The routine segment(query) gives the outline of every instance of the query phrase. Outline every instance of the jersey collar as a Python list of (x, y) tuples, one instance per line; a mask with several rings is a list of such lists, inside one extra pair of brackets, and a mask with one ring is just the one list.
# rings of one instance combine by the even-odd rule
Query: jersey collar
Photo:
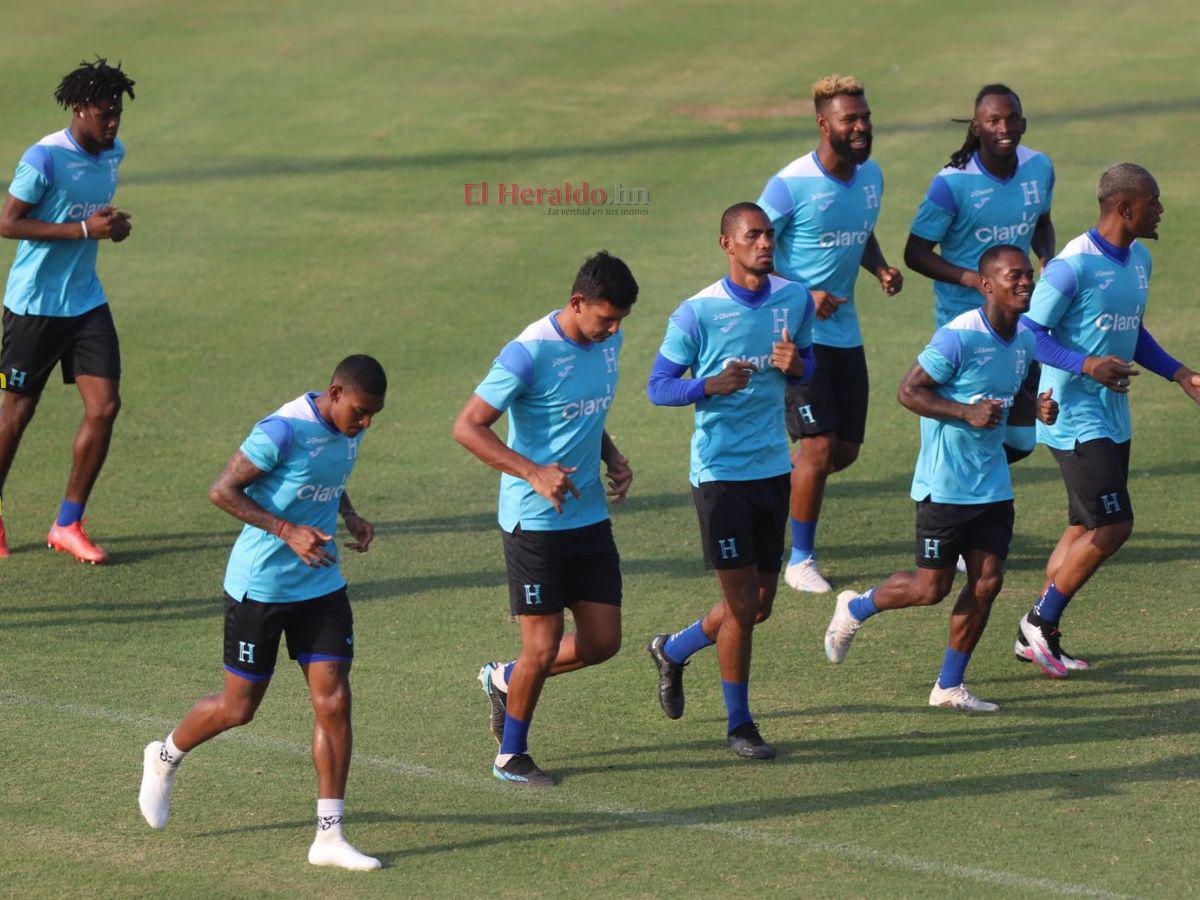
[(1020, 332), (1021, 325), (1019, 318), (1012, 339), (1005, 339), (996, 332), (987, 316), (982, 306), (977, 309), (978, 317), (990, 335), (1005, 347), (1011, 346), (1016, 339)]
[(853, 175), (848, 181), (844, 181), (836, 177), (826, 170), (822, 164), (816, 151), (814, 150), (811, 155), (815, 165), (824, 176), (833, 182), (838, 186), (844, 188), (849, 188), (853, 186), (857, 178), (861, 165), (856, 165)]
[(727, 275), (722, 280), (723, 286), (730, 297), (742, 305), (755, 310), (770, 296), (771, 288), (769, 280), (758, 291), (753, 291), (738, 285), (731, 280)]
[(67, 128), (62, 131), (72, 145), (77, 151), (93, 161), (97, 161), (101, 159), (105, 150), (102, 149), (99, 154), (92, 154), (85, 150), (76, 140), (70, 130), (70, 128)]
[(1130, 247), (1121, 248), (1108, 241), (1100, 234), (1096, 228), (1090, 228), (1087, 234), (1093, 243), (1101, 252), (1105, 256), (1114, 262), (1122, 266), (1126, 265), (1130, 256)]
[(551, 313), (549, 317), (549, 321), (554, 329), (561, 338), (569, 344), (584, 351), (590, 351), (594, 345), (592, 342), (581, 343), (575, 341), (566, 335), (561, 328), (557, 320), (557, 315), (564, 310), (559, 309)]
[(972, 158), (981, 174), (982, 174), (998, 184), (1005, 185), (1009, 184), (1015, 177), (1020, 167), (1020, 157), (1017, 158), (1017, 164), (1008, 178), (1000, 178), (993, 174), (982, 162), (976, 150)]
[(316, 406), (315, 399), (319, 394), (316, 392), (307, 392), (305, 397), (315, 417), (315, 420), (325, 427), (327, 430), (336, 435), (342, 434), (332, 424), (327, 421)]

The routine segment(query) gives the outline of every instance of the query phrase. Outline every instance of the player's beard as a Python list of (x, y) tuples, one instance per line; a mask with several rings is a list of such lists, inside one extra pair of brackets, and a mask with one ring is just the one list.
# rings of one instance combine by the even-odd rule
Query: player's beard
[(853, 148), (849, 139), (842, 140), (831, 138), (830, 143), (832, 148), (837, 155), (854, 163), (860, 165), (870, 157), (872, 145), (872, 134), (866, 134), (866, 147), (861, 149)]

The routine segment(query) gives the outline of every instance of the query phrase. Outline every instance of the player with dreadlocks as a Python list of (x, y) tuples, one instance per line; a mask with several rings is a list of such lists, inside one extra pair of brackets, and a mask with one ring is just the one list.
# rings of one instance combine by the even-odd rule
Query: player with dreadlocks
[[(112, 205), (125, 150), (117, 135), (126, 93), (133, 100), (134, 80), (99, 56), (93, 63), (84, 62), (63, 78), (55, 93), (56, 101), (73, 115), (69, 127), (43, 137), (22, 155), (0, 214), (0, 237), (20, 240), (4, 293), (3, 334), (0, 367), (0, 493), (26, 427), (33, 418), (40, 396), (55, 366), (61, 363), (64, 383), (75, 383), (84, 403), (84, 415), (73, 445), (73, 463), (60, 511), (46, 538), (49, 547), (93, 564), (107, 562), (107, 555), (83, 530), (83, 510), (104, 461), (119, 408), (120, 346), (107, 298), (95, 271), (99, 240), (123, 241), (131, 232), (130, 216)], [(3, 521), (0, 517), (0, 558), (9, 556)]]
[[(1055, 254), (1055, 235), (1050, 213), (1054, 178), (1052, 162), (1045, 154), (1020, 145), (1027, 126), (1018, 95), (1004, 84), (987, 84), (978, 92), (963, 146), (951, 155), (948, 165), (935, 176), (913, 222), (905, 251), (906, 266), (934, 280), (936, 327), (981, 305), (979, 260), (986, 249), (1002, 244), (1012, 244), (1028, 254), (1032, 248), (1044, 266)], [(1034, 424), (1037, 410), (1037, 388), (1040, 369), (1036, 362), (1010, 408), (1004, 449), (1010, 464), (1029, 455), (1035, 446)], [(940, 244), (941, 254), (933, 249)]]

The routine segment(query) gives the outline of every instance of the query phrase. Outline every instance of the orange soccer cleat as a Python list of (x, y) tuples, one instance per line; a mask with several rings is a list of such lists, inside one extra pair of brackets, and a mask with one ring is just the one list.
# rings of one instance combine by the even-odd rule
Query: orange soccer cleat
[(2, 517), (0, 517), (0, 558), (6, 558), (10, 556), (10, 553), (7, 544), (5, 531)]
[(92, 541), (84, 530), (82, 522), (75, 522), (68, 526), (59, 526), (56, 522), (51, 528), (46, 538), (48, 547), (56, 551), (68, 553), (81, 562), (86, 562), (94, 565), (108, 563), (108, 555), (104, 549)]

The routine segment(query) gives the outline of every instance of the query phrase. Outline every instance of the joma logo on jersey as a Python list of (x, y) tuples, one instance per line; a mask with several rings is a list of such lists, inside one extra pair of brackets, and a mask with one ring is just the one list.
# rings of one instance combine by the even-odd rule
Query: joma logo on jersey
[(1094, 325), (1099, 331), (1115, 331), (1120, 332), (1135, 331), (1141, 326), (1141, 307), (1132, 315), (1123, 315), (1111, 313), (1103, 313), (1096, 318)]
[(572, 420), (605, 412), (610, 408), (613, 400), (613, 395), (610, 390), (606, 395), (568, 403), (563, 406), (562, 416), (563, 420)]
[(717, 322), (740, 317), (742, 313), (739, 311), (732, 312), (715, 313), (712, 320)]
[(322, 503), (341, 498), (344, 491), (344, 483), (337, 486), (327, 486), (312, 484), (306, 484), (297, 490), (296, 495), (297, 500), (309, 500)]
[(1001, 226), (988, 226), (977, 228), (973, 236), (981, 243), (989, 244), (1011, 242), (1030, 234), (1036, 225), (1036, 216), (1023, 214), (1021, 223)]
[(867, 223), (863, 223), (865, 230), (859, 231), (833, 231), (822, 233), (819, 238), (819, 247), (823, 249), (829, 249), (837, 247), (849, 247), (857, 245), (864, 245), (872, 232)]
[(563, 364), (571, 362), (577, 357), (574, 353), (566, 356), (561, 356), (553, 360), (550, 367), (555, 368)]

